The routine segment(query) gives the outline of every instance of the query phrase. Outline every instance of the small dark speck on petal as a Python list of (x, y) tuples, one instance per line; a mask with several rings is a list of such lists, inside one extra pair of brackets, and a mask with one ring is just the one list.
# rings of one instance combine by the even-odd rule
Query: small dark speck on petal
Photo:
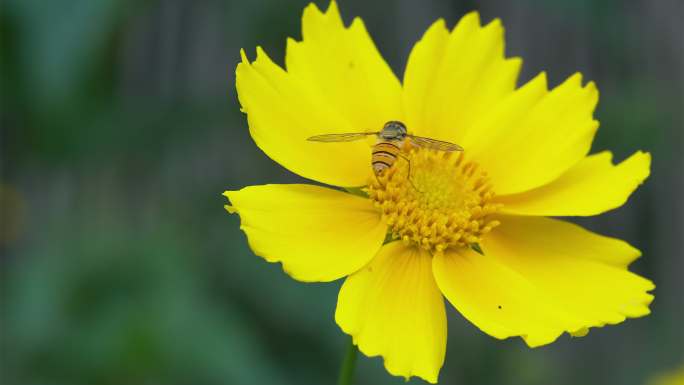
[(500, 305), (498, 305), (498, 309), (502, 309), (502, 306)]

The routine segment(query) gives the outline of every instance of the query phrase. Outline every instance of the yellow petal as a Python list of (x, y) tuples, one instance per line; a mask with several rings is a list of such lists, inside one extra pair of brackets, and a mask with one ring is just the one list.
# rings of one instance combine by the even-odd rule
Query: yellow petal
[(625, 266), (639, 253), (623, 242), (599, 236), (575, 226), (553, 219), (529, 217), (502, 217), (501, 224), (481, 242), (484, 256), (468, 250), (459, 253), (449, 252), (443, 256), (435, 256), (433, 266), (436, 280), (443, 293), (462, 315), (486, 333), (498, 338), (521, 336), (531, 348), (550, 343), (564, 332), (579, 336), (586, 334), (588, 328), (623, 322), (626, 317), (639, 317), (649, 314), (648, 306), (654, 297), (646, 292), (655, 288), (652, 282), (628, 271)]
[(241, 218), (241, 228), (245, 231), (250, 246), (255, 253), (270, 262), (282, 262), (284, 270), (295, 279), (302, 281), (331, 281), (355, 272), (371, 260), (380, 248), (386, 233), (386, 225), (382, 223), (380, 215), (368, 199), (326, 188), (310, 185), (264, 185), (247, 187), (237, 191), (227, 191), (223, 194), (230, 200), (231, 206), (225, 206), (229, 212), (237, 212)]
[(444, 20), (439, 20), (430, 27), (419, 42), (415, 45), (409, 57), (404, 77), (404, 88), (403, 99), (409, 131), (419, 135), (450, 141), (464, 145), (461, 140), (473, 123), (499, 101), (514, 90), (521, 63), (519, 58), (506, 59), (504, 55), (504, 32), (500, 20), (496, 19), (485, 26), (481, 27), (478, 12), (471, 12), (462, 18), (451, 33), (447, 30)]
[(510, 214), (542, 216), (587, 216), (596, 215), (623, 205), (631, 194), (649, 175), (651, 159), (650, 154), (642, 152), (638, 152), (617, 165), (613, 165), (611, 152), (603, 152), (598, 154), (587, 157), (551, 183), (533, 190), (522, 193), (497, 197), (496, 202), (504, 204), (502, 212)]
[(598, 100), (598, 91), (592, 81), (583, 87), (581, 74), (575, 74), (550, 92), (546, 88), (546, 75), (542, 73), (496, 106), (468, 132), (468, 137), (464, 138), (463, 145), (468, 156), (478, 162), (490, 175), (496, 192), (500, 195), (527, 191), (546, 184), (554, 180), (586, 156), (598, 126), (598, 121), (594, 120), (592, 115)]
[(302, 42), (297, 42), (292, 39), (288, 39), (286, 62), (288, 73), (317, 90), (320, 97), (326, 100), (344, 119), (348, 120), (351, 128), (356, 131), (379, 131), (386, 121), (401, 119), (401, 84), (388, 65), (379, 53), (360, 18), (355, 18), (348, 28), (344, 28), (336, 2), (332, 1), (326, 13), (322, 13), (313, 3), (306, 7), (302, 20)]
[(236, 85), (242, 109), (247, 115), (251, 135), (259, 147), (271, 158), (299, 175), (325, 183), (347, 187), (365, 185), (372, 174), (370, 164), (370, 142), (334, 143), (307, 142), (306, 138), (319, 134), (370, 131), (378, 131), (386, 121), (401, 118), (400, 84), (378, 52), (360, 20), (356, 19), (349, 28), (344, 28), (336, 4), (332, 2), (327, 12), (322, 14), (313, 3), (305, 9), (302, 22), (303, 42), (288, 41), (286, 58), (287, 72), (273, 62), (261, 48), (257, 48), (257, 58), (251, 64), (244, 53), (236, 71)]
[(436, 383), (444, 358), (446, 346), (446, 319), (443, 299), (435, 283), (432, 273), (430, 254), (401, 242), (393, 242), (385, 245), (371, 263), (346, 279), (340, 291), (335, 317), (336, 321), (343, 331), (351, 335), (361, 351), (368, 356), (382, 355), (388, 373), (405, 377), (418, 376), (432, 383)]

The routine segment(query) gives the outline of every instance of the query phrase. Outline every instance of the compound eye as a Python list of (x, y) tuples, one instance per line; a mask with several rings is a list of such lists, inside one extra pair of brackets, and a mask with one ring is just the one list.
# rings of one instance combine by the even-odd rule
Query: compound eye
[(383, 131), (385, 135), (382, 136), (392, 139), (399, 139), (403, 138), (406, 134), (406, 129), (404, 125), (400, 122), (396, 121), (390, 121), (385, 124)]
[(398, 131), (404, 131), (406, 130), (405, 126), (402, 122), (398, 121), (393, 121), (392, 124)]

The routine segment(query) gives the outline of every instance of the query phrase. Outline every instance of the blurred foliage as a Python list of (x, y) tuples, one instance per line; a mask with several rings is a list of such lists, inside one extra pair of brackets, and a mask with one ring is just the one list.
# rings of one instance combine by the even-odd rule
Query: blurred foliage
[[(347, 339), (332, 320), (339, 283), (302, 285), (288, 278), (279, 267), (256, 258), (248, 248), (236, 217), (225, 215), (221, 191), (253, 184), (302, 181), (271, 161), (253, 145), (235, 97), (233, 73), (240, 47), (252, 55), (255, 45), (262, 45), (276, 61), (282, 63), (286, 36), (299, 37), (299, 15), (307, 1), (254, 1), (7, 0), (0, 2), (0, 160), (0, 203), (2, 226), (0, 233), (0, 373), (2, 384), (333, 384)], [(655, 280), (658, 287), (652, 316), (593, 332), (581, 339), (564, 338), (550, 346), (530, 351), (520, 340), (498, 341), (481, 333), (450, 308), (448, 357), (441, 375), (442, 383), (483, 384), (640, 384), (684, 361), (681, 237), (682, 153), (682, 5), (676, 0), (659, 2), (575, 1), (445, 1), (369, 3), (353, 0), (339, 2), (346, 21), (359, 14), (396, 72), (400, 73), (411, 45), (434, 18), (445, 17), (451, 26), (464, 12), (479, 7), (485, 20), (500, 16), (507, 28), (508, 53), (525, 57), (524, 79), (545, 68), (555, 83), (578, 69), (597, 81), (602, 94), (597, 114), (602, 124), (593, 149), (612, 149), (620, 160), (638, 148), (654, 152), (654, 174), (623, 209), (580, 223), (597, 231), (627, 239), (645, 252), (633, 269)], [(379, 358), (360, 358), (357, 384), (403, 384), (403, 379), (388, 376)]]
[[(52, 382), (93, 384), (154, 383), (205, 384), (234, 383), (280, 383), (278, 372), (266, 359), (255, 329), (230, 304), (208, 298), (202, 287), (196, 267), (190, 263), (188, 247), (162, 231), (149, 237), (131, 234), (125, 229), (110, 228), (104, 233), (85, 229), (76, 239), (69, 239), (72, 235), (58, 231), (13, 269), (4, 289), (11, 295), (3, 309), (3, 323), (6, 335), (5, 375), (11, 380), (24, 384)], [(65, 244), (64, 249), (54, 247), (57, 242)]]

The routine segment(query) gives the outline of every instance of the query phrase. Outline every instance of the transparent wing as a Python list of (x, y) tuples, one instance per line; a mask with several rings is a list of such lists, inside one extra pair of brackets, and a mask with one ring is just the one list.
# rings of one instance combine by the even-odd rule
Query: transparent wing
[(408, 135), (412, 143), (417, 146), (435, 150), (451, 152), (454, 151), (463, 151), (462, 147), (456, 144), (424, 137)]
[(353, 133), (331, 134), (317, 135), (309, 137), (307, 140), (309, 141), (326, 142), (346, 142), (358, 140), (362, 139), (369, 135), (375, 135), (379, 133), (375, 132), (365, 132), (363, 133)]

